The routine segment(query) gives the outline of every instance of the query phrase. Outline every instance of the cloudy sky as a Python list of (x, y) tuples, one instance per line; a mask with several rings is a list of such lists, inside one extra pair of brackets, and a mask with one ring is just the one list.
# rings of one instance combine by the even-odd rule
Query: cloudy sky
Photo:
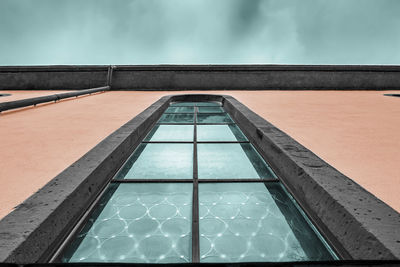
[(400, 64), (400, 0), (0, 0), (0, 65), (92, 64), (354, 64)]

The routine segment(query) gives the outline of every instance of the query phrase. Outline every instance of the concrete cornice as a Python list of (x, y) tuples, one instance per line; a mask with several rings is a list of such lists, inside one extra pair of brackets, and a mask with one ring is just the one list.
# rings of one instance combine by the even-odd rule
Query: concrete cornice
[[(113, 67), (112, 86), (111, 90), (395, 90), (400, 89), (400, 66), (378, 65), (117, 65)], [(81, 66), (77, 65), (61, 66), (6, 66), (0, 67), (0, 90), (80, 90), (84, 88), (91, 88), (104, 86), (108, 81), (107, 75), (110, 65), (103, 65)]]
[[(162, 70), (179, 71), (363, 71), (386, 72), (390, 71), (399, 72), (400, 70), (400, 65), (295, 65), (273, 64), (221, 64), (199, 65), (164, 64), (158, 65), (111, 65), (115, 66), (115, 70), (122, 71), (128, 71), (132, 70), (139, 71), (158, 71)], [(35, 71), (39, 72), (74, 71), (106, 71), (109, 65), (37, 65), (35, 66), (0, 66), (0, 72), (26, 72)]]

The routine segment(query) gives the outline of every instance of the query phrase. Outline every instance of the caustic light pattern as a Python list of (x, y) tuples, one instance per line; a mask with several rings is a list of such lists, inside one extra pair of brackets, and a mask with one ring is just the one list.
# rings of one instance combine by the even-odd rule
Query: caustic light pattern
[(77, 248), (69, 258), (65, 257), (64, 261), (75, 262), (165, 262), (190, 262), (191, 258), (189, 251), (191, 244), (191, 236), (192, 186), (188, 184), (123, 184), (111, 186), (99, 205), (98, 217), (90, 219), (75, 241)]
[(199, 188), (200, 218), (200, 246), (201, 262), (231, 262), (292, 261), (330, 259), (331, 256), (296, 208), (291, 200), (284, 192), (279, 184), (268, 185), (256, 183), (230, 183), (226, 184), (200, 184)]

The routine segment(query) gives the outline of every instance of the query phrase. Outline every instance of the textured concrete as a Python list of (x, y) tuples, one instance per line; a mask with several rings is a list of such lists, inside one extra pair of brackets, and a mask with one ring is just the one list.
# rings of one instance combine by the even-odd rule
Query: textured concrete
[[(400, 66), (333, 66), (325, 65), (315, 66), (293, 65), (183, 65), (156, 65), (154, 66), (115, 66), (112, 77), (113, 90), (244, 90), (263, 90), (267, 89), (276, 90), (289, 90), (293, 89), (312, 90), (371, 90), (400, 89)], [(0, 90), (33, 90), (76, 89), (100, 87), (108, 83), (108, 66), (49, 66), (27, 67), (0, 67)]]
[(50, 90), (83, 89), (105, 86), (107, 83), (107, 78), (108, 66), (33, 66), (31, 67), (0, 67), (0, 89), (7, 90)]

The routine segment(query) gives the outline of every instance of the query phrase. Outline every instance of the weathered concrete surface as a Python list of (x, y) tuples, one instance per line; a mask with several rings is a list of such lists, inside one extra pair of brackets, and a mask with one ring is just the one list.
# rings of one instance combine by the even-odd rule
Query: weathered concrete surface
[[(339, 66), (322, 65), (318, 66), (296, 65), (173, 65), (138, 66), (115, 66), (112, 82), (114, 90), (264, 90), (268, 89), (275, 90), (291, 90), (295, 89), (310, 90), (369, 90), (400, 89), (400, 66), (351, 66), (347, 65)], [(107, 84), (107, 74), (108, 66), (50, 66), (28, 67), (0, 67), (0, 90), (31, 90), (76, 89), (100, 87)]]
[(108, 66), (32, 66), (30, 67), (0, 67), (0, 89), (7, 90), (50, 90), (83, 89), (105, 86), (107, 83), (107, 76)]

